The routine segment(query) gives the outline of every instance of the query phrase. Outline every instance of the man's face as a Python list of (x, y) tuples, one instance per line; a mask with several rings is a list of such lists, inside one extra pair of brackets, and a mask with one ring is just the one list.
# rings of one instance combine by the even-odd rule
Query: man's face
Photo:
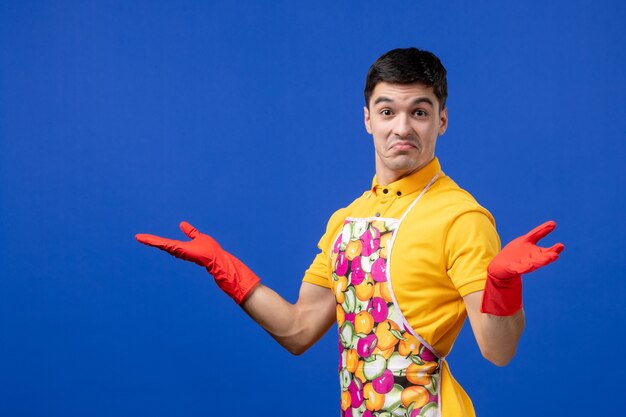
[(423, 167), (433, 159), (437, 137), (445, 132), (448, 120), (447, 109), (439, 110), (439, 102), (431, 87), (419, 83), (411, 84), (396, 84), (381, 82), (375, 86), (369, 102), (369, 109), (364, 107), (364, 118), (366, 129), (373, 137), (375, 151), (376, 171), (377, 179), (381, 185), (386, 185), (411, 173)]

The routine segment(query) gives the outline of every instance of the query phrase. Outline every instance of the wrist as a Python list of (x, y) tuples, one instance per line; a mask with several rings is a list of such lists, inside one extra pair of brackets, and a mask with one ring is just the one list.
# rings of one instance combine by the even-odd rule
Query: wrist
[(521, 275), (516, 275), (503, 279), (498, 278), (488, 273), (481, 306), (481, 312), (498, 316), (511, 316), (518, 312), (522, 307), (522, 282)]
[(212, 274), (219, 288), (234, 300), (237, 304), (241, 304), (248, 296), (260, 281), (259, 277), (242, 262), (233, 255), (223, 250), (218, 254), (211, 268), (207, 267), (207, 271)]

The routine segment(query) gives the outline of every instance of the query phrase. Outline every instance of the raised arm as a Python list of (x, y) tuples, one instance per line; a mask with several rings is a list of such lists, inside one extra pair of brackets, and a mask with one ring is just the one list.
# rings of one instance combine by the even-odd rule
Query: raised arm
[(276, 340), (290, 352), (297, 355), (302, 353), (315, 343), (331, 326), (335, 319), (335, 298), (329, 289), (306, 283), (302, 284), (298, 301), (294, 304), (291, 304), (274, 291), (260, 283), (260, 279), (241, 261), (223, 249), (213, 238), (200, 232), (188, 223), (180, 223), (181, 230), (192, 240), (188, 241), (179, 241), (146, 234), (139, 234), (135, 236), (139, 242), (165, 251), (178, 258), (192, 262), (204, 267), (213, 275), (217, 285), (237, 303), (254, 320), (258, 323)]
[(485, 290), (469, 294), (464, 299), (470, 322), (478, 344), (484, 357), (500, 367), (508, 364), (515, 354), (518, 342), (525, 324), (525, 318), (522, 306), (522, 289), (521, 276), (548, 264), (556, 260), (565, 247), (560, 243), (547, 248), (537, 246), (538, 241), (552, 231), (556, 226), (555, 222), (549, 221), (537, 227), (528, 233), (511, 241), (489, 264), (487, 272), (487, 279)]

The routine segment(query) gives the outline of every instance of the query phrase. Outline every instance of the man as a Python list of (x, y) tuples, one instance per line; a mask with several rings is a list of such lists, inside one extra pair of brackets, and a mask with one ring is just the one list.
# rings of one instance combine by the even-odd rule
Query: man
[(364, 117), (366, 130), (373, 136), (376, 174), (371, 188), (347, 207), (334, 212), (318, 245), (320, 252), (305, 274), (297, 303), (291, 304), (260, 282), (259, 278), (236, 258), (224, 250), (211, 238), (183, 222), (181, 228), (191, 241), (181, 242), (148, 235), (136, 235), (140, 242), (163, 249), (176, 256), (206, 267), (221, 288), (228, 294), (279, 343), (294, 354), (301, 354), (317, 341), (336, 321), (339, 327), (341, 406), (341, 416), (474, 416), (471, 400), (452, 376), (445, 359), (467, 315), (483, 356), (498, 366), (505, 366), (513, 356), (524, 325), (524, 314), (521, 303), (521, 275), (555, 260), (563, 249), (562, 244), (542, 249), (534, 244), (556, 226), (551, 221), (512, 242), (499, 253), (500, 243), (491, 214), (444, 174), (435, 155), (436, 139), (445, 132), (448, 124), (446, 70), (431, 52), (410, 48), (392, 50), (379, 58), (371, 67), (366, 78)]

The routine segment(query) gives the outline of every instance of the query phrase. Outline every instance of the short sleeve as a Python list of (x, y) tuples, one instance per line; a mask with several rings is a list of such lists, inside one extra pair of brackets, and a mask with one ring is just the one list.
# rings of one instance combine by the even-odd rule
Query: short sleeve
[(500, 250), (500, 240), (492, 217), (487, 211), (476, 210), (463, 213), (454, 220), (447, 233), (445, 244), (445, 254), (447, 265), (447, 273), (453, 284), (457, 289), (462, 297), (474, 292), (483, 290), (486, 279), (486, 272), (488, 264)]
[(320, 251), (316, 256), (310, 266), (305, 272), (303, 280), (305, 282), (324, 287), (330, 288), (332, 272), (330, 262), (330, 253), (333, 241), (341, 227), (345, 218), (345, 209), (340, 209), (332, 215), (327, 225), (325, 234), (321, 238), (318, 243), (318, 248)]

